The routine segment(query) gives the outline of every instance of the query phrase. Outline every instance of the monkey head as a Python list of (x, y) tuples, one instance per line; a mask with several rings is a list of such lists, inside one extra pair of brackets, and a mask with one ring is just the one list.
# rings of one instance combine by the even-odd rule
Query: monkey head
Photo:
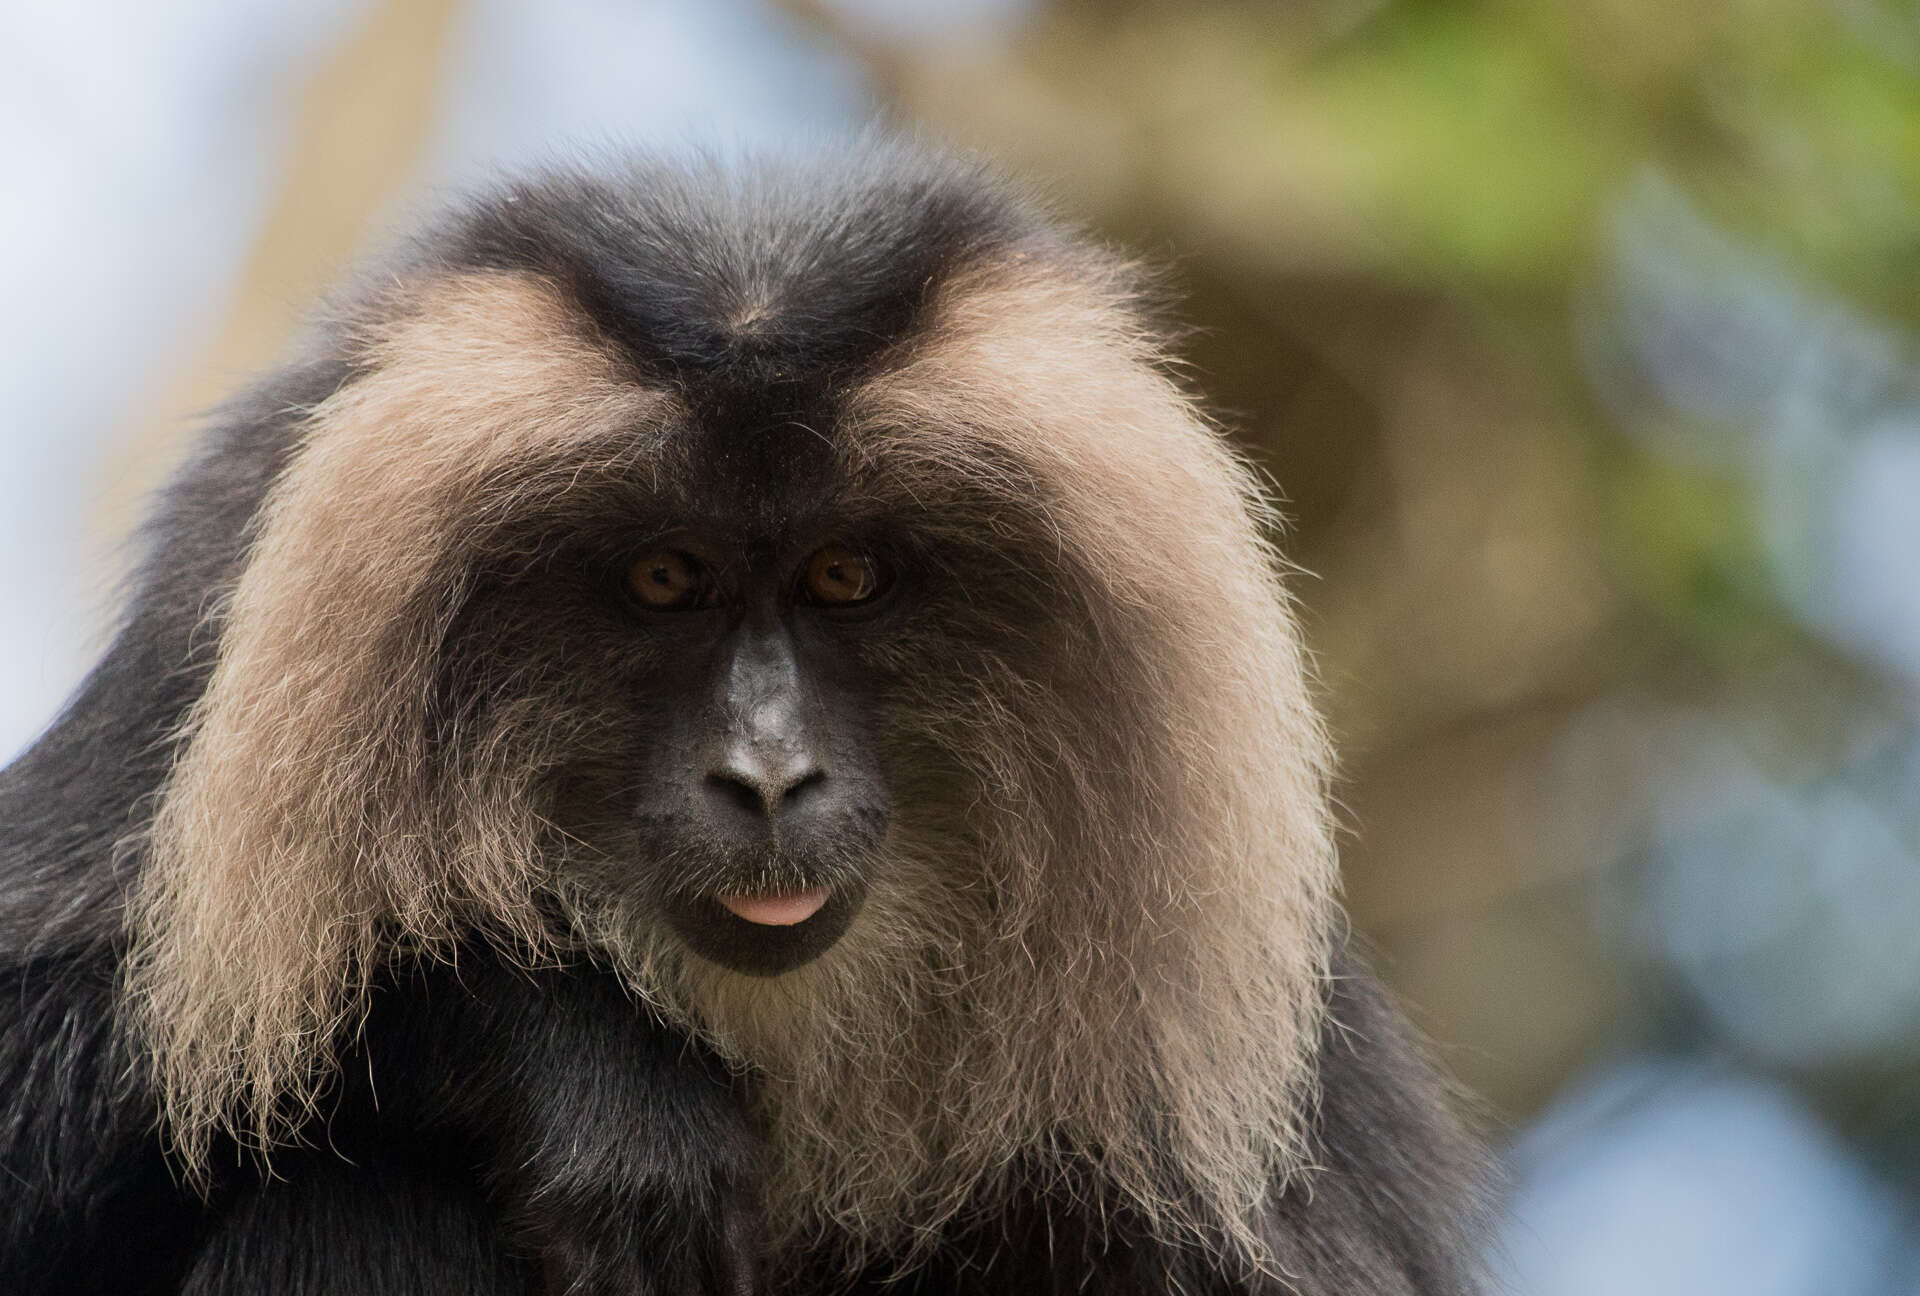
[(1146, 1210), (1168, 1211), (1167, 1156), (1208, 1218), (1238, 1229), (1303, 1136), (1335, 909), (1325, 750), (1259, 484), (1172, 376), (1139, 272), (968, 165), (884, 148), (821, 164), (559, 175), (511, 186), (456, 213), (343, 304), (302, 361), (264, 390), (274, 418), (238, 422), (203, 453), (262, 482), (234, 554), (210, 558), (199, 699), (179, 731), (129, 904), (128, 1000), (156, 1067), (168, 1125), (190, 1158), (243, 1119), (269, 1144), (308, 1108), (394, 953), (444, 953), (478, 937), (537, 959), (593, 963), (743, 1068), (776, 1156), (768, 1190), (795, 1224), (926, 1229), (1025, 1158), (1083, 1151)]

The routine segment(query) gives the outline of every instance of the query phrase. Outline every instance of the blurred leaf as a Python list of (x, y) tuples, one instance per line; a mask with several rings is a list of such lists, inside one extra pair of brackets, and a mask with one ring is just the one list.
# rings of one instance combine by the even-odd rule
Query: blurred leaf
[(1562, 274), (1583, 242), (1601, 197), (1632, 162), (1630, 124), (1616, 107), (1594, 97), (1589, 86), (1529, 30), (1472, 10), (1402, 5), (1389, 11), (1370, 31), (1298, 71), (1304, 79), (1283, 89), (1274, 106), (1281, 115), (1320, 122), (1327, 154), (1344, 160), (1345, 180), (1365, 210), (1399, 241), (1417, 271), (1451, 278), (1464, 274), (1504, 281)]
[(1607, 512), (1629, 584), (1694, 647), (1720, 657), (1750, 651), (1760, 642), (1777, 642), (1781, 627), (1754, 526), (1751, 497), (1745, 484), (1688, 470), (1658, 459), (1621, 455), (1611, 467), (1605, 489)]

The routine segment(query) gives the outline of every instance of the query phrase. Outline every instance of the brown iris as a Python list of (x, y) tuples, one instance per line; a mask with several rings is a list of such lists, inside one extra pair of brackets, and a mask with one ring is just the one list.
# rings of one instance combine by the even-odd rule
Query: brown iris
[(641, 602), (651, 608), (663, 610), (685, 609), (695, 606), (701, 597), (704, 586), (701, 569), (691, 556), (674, 550), (659, 550), (645, 554), (632, 564), (627, 573), (628, 585)]
[(846, 606), (866, 602), (881, 592), (885, 584), (885, 571), (874, 557), (844, 545), (834, 544), (821, 548), (808, 560), (803, 590), (809, 601), (825, 606)]

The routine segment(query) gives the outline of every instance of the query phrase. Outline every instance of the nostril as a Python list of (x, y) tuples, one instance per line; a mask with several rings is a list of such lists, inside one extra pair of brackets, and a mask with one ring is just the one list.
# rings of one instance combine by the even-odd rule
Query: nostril
[(706, 780), (707, 786), (717, 797), (731, 806), (750, 814), (757, 816), (765, 813), (765, 805), (759, 789), (748, 782), (736, 777), (720, 773), (709, 774)]
[(824, 772), (816, 769), (806, 773), (786, 788), (781, 797), (782, 806), (791, 806), (798, 802), (804, 794), (824, 783), (826, 777)]
[(711, 795), (731, 808), (757, 818), (774, 818), (785, 812), (794, 811), (827, 776), (817, 767), (796, 762), (784, 770), (764, 770), (749, 767), (743, 762), (730, 762), (711, 772), (705, 781)]

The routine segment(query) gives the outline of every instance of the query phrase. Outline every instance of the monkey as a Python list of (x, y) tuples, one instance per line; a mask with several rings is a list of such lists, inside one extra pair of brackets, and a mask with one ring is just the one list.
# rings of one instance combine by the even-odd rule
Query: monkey
[(1475, 1289), (1484, 1161), (1438, 1074), (1345, 935), (1337, 898), (1330, 759), (1264, 487), (1180, 379), (1160, 281), (975, 160), (874, 138), (812, 156), (686, 163), (643, 157), (508, 180), (449, 212), (333, 298), (292, 360), (226, 406), (156, 505), (119, 633), (56, 722), (0, 779), (0, 1289), (25, 1292), (230, 1293), (1465, 1293)]

